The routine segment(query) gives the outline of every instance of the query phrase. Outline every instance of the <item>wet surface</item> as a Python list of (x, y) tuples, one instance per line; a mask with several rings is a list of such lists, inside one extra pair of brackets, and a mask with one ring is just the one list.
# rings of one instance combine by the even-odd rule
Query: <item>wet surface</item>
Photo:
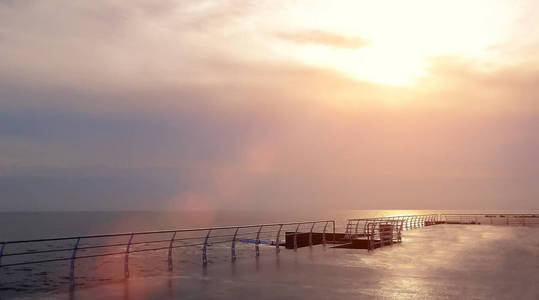
[(49, 292), (38, 296), (57, 299), (244, 299), (341, 299), (345, 297), (366, 298), (473, 299), (539, 299), (539, 228), (478, 225), (437, 225), (405, 232), (403, 236), (403, 243), (371, 251), (352, 249), (336, 249), (320, 246), (301, 248), (296, 251), (283, 249), (277, 257), (273, 248), (264, 248), (259, 259), (246, 255), (234, 263), (216, 259), (205, 268), (199, 265), (178, 263), (172, 273), (163, 272), (159, 275), (145, 277), (142, 273), (128, 280), (114, 280), (102, 285), (76, 287), (73, 293), (63, 292)]

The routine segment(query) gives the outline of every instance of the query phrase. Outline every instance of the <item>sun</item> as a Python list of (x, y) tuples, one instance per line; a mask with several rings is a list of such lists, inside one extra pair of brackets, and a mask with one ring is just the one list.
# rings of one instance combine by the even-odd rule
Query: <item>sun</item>
[[(496, 45), (504, 42), (509, 34), (510, 24), (515, 21), (517, 14), (511, 10), (508, 3), (494, 3), (482, 0), (472, 1), (459, 0), (451, 1), (433, 1), (421, 0), (384, 2), (362, 1), (356, 0), (335, 5), (326, 1), (320, 1), (306, 9), (294, 10), (281, 19), (283, 30), (298, 31), (302, 28), (318, 30), (348, 38), (359, 38), (369, 42), (364, 45), (353, 49), (315, 43), (280, 46), (281, 54), (306, 64), (336, 70), (358, 79), (383, 84), (405, 86), (413, 85), (428, 74), (429, 62), (433, 57), (446, 56), (454, 56), (479, 61), (493, 57), (491, 49)], [(490, 62), (496, 63), (495, 57)]]
[(334, 49), (319, 47), (314, 47), (303, 49), (300, 53), (297, 58), (306, 64), (335, 70), (353, 78), (360, 80), (389, 85), (402, 86), (412, 85), (419, 79), (426, 74), (426, 59), (419, 54), (409, 53), (372, 45), (358, 50), (350, 50)]

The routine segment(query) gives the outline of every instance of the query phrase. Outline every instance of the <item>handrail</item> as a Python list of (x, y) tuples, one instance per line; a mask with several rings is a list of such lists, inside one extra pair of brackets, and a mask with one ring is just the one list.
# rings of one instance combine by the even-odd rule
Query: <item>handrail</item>
[[(312, 233), (318, 224), (317, 233), (323, 230), (324, 242), (327, 225), (331, 224), (335, 233), (335, 220), (317, 220), (310, 221), (242, 225), (166, 230), (133, 232), (127, 233), (98, 234), (81, 236), (55, 237), (38, 239), (18, 240), (0, 242), (0, 267), (7, 267), (63, 261), (70, 261), (69, 278), (73, 286), (75, 279), (75, 261), (81, 259), (109, 256), (123, 255), (124, 277), (128, 278), (130, 274), (129, 269), (129, 254), (152, 251), (167, 250), (167, 267), (170, 272), (173, 268), (173, 249), (180, 248), (202, 246), (202, 264), (206, 265), (208, 261), (207, 250), (210, 246), (215, 244), (230, 243), (230, 256), (232, 261), (236, 260), (236, 242), (247, 242), (255, 237), (255, 247), (256, 257), (260, 252), (261, 239), (269, 237), (270, 241), (265, 243), (276, 248), (278, 254), (281, 235), (288, 236), (292, 233), (283, 232), (287, 226), (294, 226), (295, 230), (293, 234), (295, 241), (300, 226), (309, 224)], [(159, 235), (170, 234), (166, 239), (161, 237), (148, 240), (135, 241), (136, 237)], [(71, 242), (71, 246), (63, 245), (57, 249), (50, 249), (50, 246), (62, 241)], [(83, 242), (111, 238), (117, 238), (96, 244), (84, 245)], [(125, 247), (121, 250), (116, 251), (112, 249), (108, 251), (103, 249)], [(187, 233), (205, 232), (192, 237)], [(128, 238), (126, 242), (116, 240), (119, 238)], [(9, 248), (14, 248), (14, 252), (6, 252)], [(58, 255), (66, 252), (70, 252), (70, 255)], [(99, 248), (101, 252), (95, 253)], [(294, 247), (297, 248), (297, 240)], [(56, 256), (45, 256), (55, 254)], [(10, 261), (5, 261), (8, 257)]]
[(320, 221), (306, 221), (296, 222), (274, 223), (261, 224), (239, 225), (231, 226), (211, 227), (195, 228), (183, 229), (169, 230), (147, 231), (134, 232), (122, 233), (102, 234), (81, 236), (59, 237), (41, 239), (21, 240), (7, 241), (1, 242), (7, 244), (23, 243), (32, 242), (53, 241), (66, 240), (72, 240), (76, 239), (80, 237), (81, 239), (100, 238), (111, 237), (128, 236), (132, 234), (139, 235), (143, 235), (163, 233), (168, 233), (179, 232), (177, 233), (188, 232), (214, 230), (234, 229), (238, 227), (245, 228), (254, 228), (262, 226), (266, 227), (268, 226), (289, 225), (306, 224), (310, 224), (314, 222), (318, 223), (329, 222), (334, 222), (334, 220), (322, 220)]
[[(423, 215), (403, 215), (380, 217), (364, 218), (360, 218), (348, 219), (346, 228), (345, 237), (350, 239), (353, 236), (360, 234), (366, 235), (370, 233), (369, 232), (368, 223), (371, 222), (378, 223), (376, 222), (394, 221), (402, 221), (402, 230), (407, 230), (425, 226), (427, 222), (435, 222), (439, 219), (437, 214), (425, 214)], [(359, 230), (360, 223), (363, 223), (362, 233)], [(352, 228), (355, 228), (353, 234), (352, 232)]]
[[(367, 249), (370, 251), (374, 249), (378, 246), (382, 247), (387, 244), (392, 245), (393, 243), (397, 243), (401, 242), (401, 234), (402, 226), (405, 220), (398, 218), (396, 220), (382, 221), (368, 221), (365, 226), (366, 230), (365, 233), (368, 244)], [(389, 229), (388, 227), (382, 227), (385, 225), (390, 225)]]
[[(239, 242), (254, 244), (253, 250), (258, 258), (260, 251), (260, 244), (275, 248), (276, 253), (280, 253), (281, 240), (284, 235), (286, 242), (293, 242), (293, 249), (297, 250), (300, 238), (302, 247), (306, 245), (304, 238), (308, 238), (308, 246), (313, 246), (313, 234), (321, 235), (321, 244), (326, 244), (326, 237), (332, 229), (334, 244), (336, 240), (334, 219), (309, 221), (209, 227), (103, 234), (6, 241), (0, 243), (0, 268), (54, 262), (69, 261), (69, 278), (72, 286), (76, 280), (75, 271), (78, 264), (76, 260), (103, 257), (121, 256), (123, 263), (123, 271), (125, 279), (129, 277), (130, 254), (153, 251), (166, 251), (166, 263), (169, 271), (173, 271), (174, 259), (174, 249), (190, 247), (195, 247), (202, 251), (202, 265), (208, 265), (208, 250), (215, 244), (230, 250), (230, 261), (236, 260)], [(344, 236), (345, 240), (357, 237), (369, 239), (369, 250), (380, 242), (382, 247), (385, 243), (401, 242), (401, 231), (440, 223), (469, 224), (472, 219), (477, 225), (483, 222), (493, 224), (500, 221), (508, 225), (518, 225), (539, 224), (539, 214), (440, 214), (404, 215), (348, 219)], [(392, 225), (391, 240), (384, 240), (387, 233), (385, 224)]]
[(512, 213), (508, 214), (504, 213), (489, 213), (481, 214), (441, 214), (440, 217), (441, 220), (447, 223), (454, 224), (479, 224), (484, 223), (492, 225), (535, 225), (539, 224), (539, 214), (516, 214)]
[(489, 215), (504, 216), (524, 216), (535, 217), (539, 217), (539, 214), (521, 213), (523, 214), (511, 213), (448, 213), (446, 214), (440, 214), (440, 216), (455, 215), (472, 215), (485, 216)]
[(437, 214), (424, 214), (422, 215), (405, 215), (387, 216), (379, 217), (361, 218), (356, 218), (348, 219), (349, 221), (364, 220), (373, 220), (386, 219), (405, 218), (419, 217), (420, 216), (422, 217), (427, 216), (436, 217), (439, 215)]

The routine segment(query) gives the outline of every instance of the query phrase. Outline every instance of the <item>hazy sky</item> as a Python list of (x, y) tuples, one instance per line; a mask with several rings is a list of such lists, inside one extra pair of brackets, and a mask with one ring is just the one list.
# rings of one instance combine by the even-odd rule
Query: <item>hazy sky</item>
[(0, 0), (0, 210), (177, 209), (245, 208), (249, 209), (324, 208), (355, 209), (384, 208), (414, 209), (429, 208), (539, 209), (539, 2), (535, 1), (214, 1), (37, 1)]

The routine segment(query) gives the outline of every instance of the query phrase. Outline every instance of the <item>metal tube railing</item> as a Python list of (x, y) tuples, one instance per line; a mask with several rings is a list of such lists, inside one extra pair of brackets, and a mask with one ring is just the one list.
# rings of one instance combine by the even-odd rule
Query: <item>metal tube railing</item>
[(401, 233), (403, 224), (405, 220), (400, 218), (385, 218), (387, 220), (383, 220), (384, 218), (379, 218), (379, 219), (368, 221), (365, 226), (366, 229), (364, 238), (366, 238), (368, 242), (368, 247), (366, 248), (370, 251), (378, 247), (382, 247), (386, 245), (391, 245), (395, 243), (401, 242)]
[(440, 219), (445, 222), (451, 224), (479, 224), (502, 225), (539, 225), (539, 214), (506, 214), (502, 213), (500, 214), (441, 214)]
[(132, 233), (129, 238), (127, 246), (126, 245), (125, 257), (124, 272), (125, 278), (129, 278), (129, 254), (133, 237), (134, 237), (134, 234)]
[[(434, 220), (431, 222), (435, 222), (438, 218), (438, 214), (429, 214), (425, 215), (406, 215), (398, 216), (380, 217), (370, 218), (348, 219), (346, 227), (345, 238), (351, 239), (356, 236), (367, 235), (371, 229), (369, 223), (377, 223), (389, 221), (401, 221), (402, 230), (407, 230), (422, 227), (427, 225), (428, 220)], [(362, 227), (362, 231), (359, 230), (360, 226)]]
[(259, 229), (256, 236), (255, 248), (256, 256), (258, 257), (260, 254), (259, 243), (260, 245), (260, 234), (263, 227), (263, 225), (262, 224), (259, 228)]
[[(293, 249), (297, 251), (299, 234), (308, 234), (308, 245), (313, 247), (313, 232), (322, 233), (322, 244), (326, 246), (328, 230), (332, 230), (334, 244), (336, 240), (334, 220), (311, 221), (246, 225), (153, 231), (49, 238), (0, 242), (0, 267), (7, 267), (65, 261), (69, 261), (69, 280), (74, 284), (77, 261), (83, 259), (110, 256), (123, 256), (123, 269), (125, 279), (130, 277), (129, 260), (131, 254), (152, 251), (167, 250), (167, 266), (170, 272), (174, 268), (174, 248), (202, 247), (202, 263), (205, 267), (208, 262), (208, 250), (213, 245), (230, 243), (230, 257), (233, 262), (237, 257), (237, 242), (255, 243), (254, 250), (258, 258), (260, 254), (260, 244), (275, 246), (276, 253), (280, 253), (281, 239), (284, 235), (286, 240), (293, 242)], [(368, 238), (374, 244), (376, 235), (380, 240), (380, 225), (387, 224), (393, 225), (394, 235), (392, 240), (401, 241), (401, 231), (430, 225), (439, 221), (462, 224), (478, 223), (516, 225), (528, 225), (539, 224), (539, 214), (426, 214), (424, 215), (407, 215), (371, 218), (349, 219), (346, 226), (345, 239), (352, 239), (356, 237)], [(50, 249), (51, 244), (58, 244), (56, 249)], [(302, 246), (306, 245), (302, 239)], [(299, 232), (303, 228), (305, 232)], [(48, 255), (58, 255), (53, 257)]]
[[(75, 277), (76, 261), (81, 259), (123, 255), (124, 278), (129, 278), (130, 274), (129, 265), (129, 254), (152, 251), (167, 250), (167, 267), (169, 271), (173, 271), (173, 249), (198, 246), (202, 246), (202, 263), (204, 267), (208, 262), (208, 250), (210, 246), (215, 244), (230, 243), (230, 254), (232, 262), (237, 259), (236, 247), (237, 241), (250, 242), (254, 238), (256, 256), (260, 255), (260, 245), (264, 236), (269, 237), (270, 241), (264, 241), (265, 244), (274, 245), (278, 254), (283, 229), (294, 225), (294, 248), (297, 249), (297, 236), (301, 225), (310, 225), (310, 238), (309, 245), (312, 246), (312, 235), (314, 231), (322, 232), (324, 245), (327, 226), (331, 223), (335, 234), (335, 220), (318, 220), (311, 221), (232, 226), (185, 229), (92, 235), (69, 237), (60, 237), (37, 239), (8, 241), (0, 243), (0, 267), (7, 267), (65, 261), (70, 261), (69, 276), (70, 282), (74, 285)], [(51, 243), (55, 244), (64, 242), (71, 242), (73, 246), (59, 245), (59, 249), (50, 249)], [(156, 238), (154, 237), (170, 234), (169, 238)], [(125, 246), (124, 250), (116, 251), (111, 249)], [(126, 242), (118, 241), (118, 239), (128, 238)], [(103, 239), (107, 241), (97, 244), (91, 242), (99, 242)], [(149, 240), (139, 240), (144, 237), (149, 237)], [(70, 252), (69, 256), (61, 254), (66, 252)], [(54, 257), (45, 257), (48, 255), (57, 255)], [(5, 252), (14, 248), (9, 254)], [(107, 239), (117, 239), (111, 242)], [(90, 242), (84, 246), (83, 242)], [(206, 234), (195, 234), (198, 232)], [(275, 237), (274, 242), (271, 237)]]
[(169, 245), (168, 258), (167, 256), (168, 270), (169, 272), (173, 271), (173, 265), (172, 256), (173, 246), (174, 240), (176, 236), (176, 232), (174, 232), (170, 241)]
[(75, 262), (76, 256), (80, 241), (80, 239), (79, 237), (76, 241), (75, 246), (74, 246), (71, 258), (70, 269), (70, 275), (69, 277), (71, 282), (74, 283)]
[(276, 244), (275, 242), (276, 250), (277, 255), (280, 251), (279, 247), (280, 245), (280, 234), (283, 226), (282, 223), (279, 227), (279, 230), (277, 231)]

